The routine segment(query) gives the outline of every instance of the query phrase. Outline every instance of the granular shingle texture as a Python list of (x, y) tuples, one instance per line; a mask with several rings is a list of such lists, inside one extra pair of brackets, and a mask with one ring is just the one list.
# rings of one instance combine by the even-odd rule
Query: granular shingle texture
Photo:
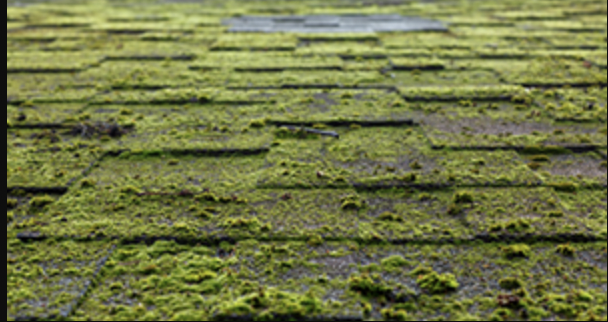
[(284, 32), (307, 33), (332, 33), (336, 32), (345, 33), (372, 32), (410, 32), (433, 31), (440, 31), (444, 32), (449, 30), (440, 22), (416, 17), (404, 17), (400, 15), (312, 15), (310, 16), (296, 16), (262, 17), (249, 16), (225, 20), (223, 24), (231, 26), (229, 32)]
[(606, 2), (597, 0), (403, 1), (383, 0), (263, 1), (101, 0), (97, 1), (11, 1), (7, 7), (7, 320), (129, 320), (371, 320), (537, 321), (606, 320), (607, 293), (606, 68)]

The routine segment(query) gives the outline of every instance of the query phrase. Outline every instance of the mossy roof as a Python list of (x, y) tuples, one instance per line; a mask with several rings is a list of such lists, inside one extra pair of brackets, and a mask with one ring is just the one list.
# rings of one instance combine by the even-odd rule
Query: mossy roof
[[(401, 1), (372, 0), (240, 1), (104, 1), (60, 3), (41, 1), (7, 8), (7, 320), (372, 320), (606, 320), (607, 291), (606, 66), (606, 2), (597, 0)], [(354, 32), (234, 33), (223, 23), (247, 16), (279, 17), (284, 24), (289, 16), (334, 15), (416, 16), (446, 24), (448, 32)]]

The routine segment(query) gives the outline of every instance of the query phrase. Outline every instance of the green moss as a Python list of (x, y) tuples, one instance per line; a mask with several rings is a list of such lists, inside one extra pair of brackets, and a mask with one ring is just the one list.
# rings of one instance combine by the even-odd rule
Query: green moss
[(219, 202), (220, 199), (215, 194), (208, 192), (206, 192), (195, 196), (195, 200), (202, 201), (215, 202)]
[(396, 310), (392, 308), (388, 309), (382, 309), (381, 312), (382, 317), (387, 320), (392, 321), (408, 321), (408, 315), (406, 311), (402, 310)]
[(18, 200), (14, 199), (7, 198), (7, 209), (13, 209), (17, 207), (18, 205)]
[(435, 272), (430, 273), (425, 275), (420, 276), (417, 280), (417, 282), (420, 288), (431, 294), (443, 294), (457, 290), (460, 286), (456, 278), (453, 274), (439, 274)]
[(575, 192), (579, 190), (579, 185), (571, 182), (565, 182), (563, 183), (549, 183), (548, 186), (549, 186), (560, 192), (571, 192), (569, 193)]
[(413, 270), (409, 273), (410, 276), (419, 277), (425, 276), (430, 274), (434, 272), (434, 271), (431, 267), (423, 266), (419, 266)]
[(249, 127), (254, 128), (262, 128), (266, 126), (267, 119), (259, 119), (257, 120), (253, 120), (249, 123)]
[(510, 278), (506, 278), (499, 280), (499, 286), (504, 289), (509, 290), (514, 290), (519, 289), (525, 286), (524, 282), (517, 278), (516, 278), (508, 277)]
[(545, 216), (549, 218), (564, 218), (566, 216), (563, 211), (559, 210), (555, 210), (557, 211), (551, 211), (546, 213)]
[(240, 302), (226, 305), (219, 310), (215, 317), (216, 319), (221, 320), (235, 316), (249, 316), (255, 313), (255, 309), (250, 305), (245, 303)]
[(130, 194), (138, 194), (142, 193), (142, 190), (134, 186), (130, 185), (128, 186), (122, 187), (120, 188), (120, 192)]
[(522, 244), (518, 244), (520, 245), (515, 245), (505, 246), (501, 247), (501, 250), (504, 256), (511, 259), (514, 258), (527, 258), (531, 255), (531, 251), (530, 246)]
[(7, 212), (7, 224), (8, 224), (14, 221), (14, 217), (15, 217), (14, 213), (11, 211), (12, 212)]
[(349, 195), (342, 198), (341, 199), (341, 208), (344, 210), (358, 210), (366, 208), (367, 204), (364, 200), (360, 200), (362, 199), (357, 195)]
[(474, 201), (474, 197), (472, 193), (470, 192), (459, 192), (455, 194), (453, 200), (455, 204), (462, 204), (473, 203)]
[(324, 243), (324, 239), (319, 235), (317, 234), (313, 234), (307, 238), (307, 244), (311, 246), (319, 246), (323, 244)]
[(88, 178), (87, 178), (80, 180), (80, 187), (83, 188), (92, 188), (96, 186), (96, 181), (92, 179)]
[(423, 166), (418, 162), (416, 161), (410, 164), (410, 168), (412, 168), (414, 170), (419, 170), (423, 169)]
[(397, 268), (410, 265), (410, 262), (405, 259), (402, 256), (396, 255), (389, 257), (382, 260), (381, 263), (383, 267), (392, 268), (394, 269)]
[(379, 279), (375, 279), (366, 274), (361, 275), (354, 275), (350, 277), (348, 281), (349, 289), (353, 291), (361, 293), (363, 296), (372, 297), (384, 296), (391, 292), (392, 288)]
[(531, 228), (532, 224), (529, 220), (521, 219), (522, 218), (515, 220), (514, 220), (507, 222), (504, 226), (505, 229), (512, 232), (523, 232)]
[(232, 218), (225, 220), (220, 226), (225, 227), (231, 229), (239, 229), (256, 230), (260, 228), (261, 224), (257, 218), (248, 219), (246, 218)]
[(115, 291), (119, 291), (123, 289), (124, 288), (123, 284), (119, 282), (114, 282), (116, 283), (112, 283), (109, 287), (110, 290)]
[(588, 292), (583, 290), (576, 290), (571, 293), (573, 297), (574, 301), (587, 303), (591, 303), (595, 301), (595, 297)]
[(206, 220), (213, 218), (213, 213), (203, 210), (195, 212), (194, 216), (197, 218), (201, 219)]
[(36, 208), (41, 208), (51, 204), (55, 202), (55, 199), (52, 197), (47, 195), (45, 196), (35, 197), (30, 200), (30, 206)]
[(401, 217), (395, 214), (387, 212), (383, 212), (377, 219), (377, 220), (385, 222), (404, 222), (405, 220)]
[(536, 171), (542, 168), (543, 166), (544, 165), (536, 162), (532, 162), (527, 164), (528, 168), (529, 168), (534, 171)]
[(553, 302), (549, 304), (549, 310), (554, 313), (560, 315), (565, 316), (569, 318), (573, 318), (577, 315), (577, 311), (572, 305), (568, 303), (557, 302)]
[(555, 250), (556, 253), (565, 256), (570, 257), (574, 257), (576, 253), (576, 248), (568, 244), (563, 244), (565, 245), (558, 245)]
[(126, 108), (122, 108), (119, 112), (120, 115), (129, 116), (134, 114), (133, 110), (131, 109)]

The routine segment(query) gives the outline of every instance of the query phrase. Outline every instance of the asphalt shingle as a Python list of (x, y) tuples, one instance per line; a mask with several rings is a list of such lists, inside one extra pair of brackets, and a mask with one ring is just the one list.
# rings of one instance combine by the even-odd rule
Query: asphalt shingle
[(26, 1), (7, 4), (7, 320), (371, 320), (606, 320), (606, 121), (606, 3), (599, 0), (492, 1), (246, 1), (236, 0), (174, 1)]

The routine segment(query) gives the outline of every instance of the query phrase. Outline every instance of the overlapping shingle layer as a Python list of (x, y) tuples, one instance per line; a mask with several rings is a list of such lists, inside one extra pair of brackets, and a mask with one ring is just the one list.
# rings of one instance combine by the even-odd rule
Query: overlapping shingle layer
[[(106, 0), (63, 4), (55, 1), (7, 8), (7, 320), (33, 319), (90, 320), (329, 320), (606, 320), (606, 134), (606, 3), (598, 0), (486, 1), (116, 1)], [(254, 32), (283, 25), (284, 32)], [(369, 23), (357, 29), (357, 18)]]

